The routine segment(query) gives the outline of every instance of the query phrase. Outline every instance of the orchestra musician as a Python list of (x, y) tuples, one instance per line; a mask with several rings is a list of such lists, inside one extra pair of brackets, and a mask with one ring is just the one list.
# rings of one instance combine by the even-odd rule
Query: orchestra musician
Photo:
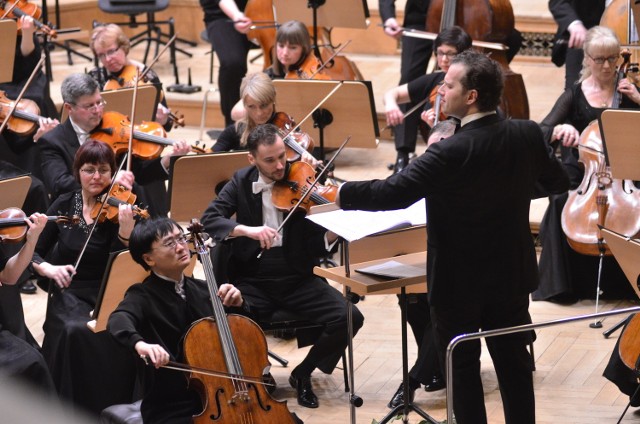
[[(133, 86), (133, 82), (122, 78), (124, 70), (130, 71), (130, 66), (136, 67), (140, 73), (146, 71), (145, 82), (154, 85), (162, 94), (162, 84), (158, 76), (152, 69), (146, 70), (145, 64), (135, 61), (128, 57), (131, 45), (129, 38), (125, 35), (120, 26), (113, 24), (97, 26), (92, 32), (90, 48), (103, 66), (92, 70), (88, 73), (97, 80), (102, 91), (110, 80), (116, 80), (122, 87)], [(161, 94), (161, 100), (157, 107), (156, 117), (155, 121), (163, 125), (164, 129), (169, 132), (172, 128), (173, 123), (165, 96)]]
[[(309, 79), (316, 69), (321, 64), (319, 60), (313, 52), (311, 44), (311, 38), (307, 27), (303, 22), (293, 20), (284, 23), (276, 30), (276, 42), (274, 58), (272, 66), (263, 71), (273, 79), (281, 79), (286, 77), (291, 72), (301, 79)], [(306, 72), (303, 74), (296, 74), (299, 72)]]
[[(585, 52), (580, 80), (564, 92), (557, 100), (552, 109), (540, 124), (545, 138), (549, 142), (560, 141), (562, 162), (570, 177), (572, 190), (579, 186), (584, 176), (584, 169), (579, 163), (577, 146), (582, 132), (591, 122), (599, 117), (603, 110), (612, 106), (613, 97), (616, 90), (622, 94), (621, 108), (639, 108), (640, 94), (635, 86), (624, 77), (615, 88), (616, 64), (620, 63), (620, 44), (612, 30), (597, 25), (588, 31), (583, 46)], [(539, 262), (540, 286), (533, 294), (532, 300), (551, 300), (563, 303), (572, 303), (582, 298), (594, 298), (599, 262), (598, 257), (583, 255), (570, 248), (561, 226), (561, 215), (568, 193), (551, 196), (540, 229), (542, 250)], [(604, 257), (602, 275), (607, 277), (602, 279), (603, 296), (610, 298), (629, 298), (634, 296), (621, 269), (613, 257)]]
[[(409, 371), (409, 401), (413, 402), (415, 392), (422, 384), (426, 392), (431, 392), (443, 389), (446, 385), (438, 359), (429, 308), (428, 295), (424, 293), (407, 294), (407, 301), (406, 310), (407, 322), (410, 326), (418, 347), (418, 353), (415, 363)], [(456, 122), (452, 119), (448, 119), (439, 122), (433, 126), (429, 133), (426, 147), (452, 136), (455, 130)], [(388, 408), (393, 408), (404, 403), (404, 386), (402, 382), (388, 404)], [(399, 304), (401, 308), (405, 307), (398, 296)]]
[[(61, 195), (78, 189), (79, 183), (73, 175), (72, 167), (76, 151), (90, 136), (91, 132), (99, 128), (103, 117), (105, 103), (101, 96), (97, 82), (88, 74), (71, 74), (64, 79), (61, 88), (64, 106), (70, 116), (64, 123), (42, 136), (38, 144), (41, 150), (45, 181), (54, 199)], [(132, 172), (122, 171), (117, 174), (117, 182), (132, 189), (134, 182), (143, 185), (158, 180), (167, 181), (170, 158), (167, 154), (160, 158), (147, 160), (132, 158)], [(166, 201), (159, 204), (149, 197), (137, 186), (134, 190), (138, 195), (140, 202), (148, 205), (152, 216), (166, 213)], [(187, 154), (192, 149), (183, 139), (174, 144), (171, 156)]]
[[(118, 224), (107, 220), (96, 225), (94, 231), (90, 232), (95, 220), (91, 213), (97, 202), (96, 197), (104, 192), (110, 185), (115, 166), (114, 152), (106, 143), (88, 139), (76, 152), (72, 173), (80, 185), (79, 189), (60, 195), (51, 205), (48, 214), (80, 217), (78, 224), (57, 223), (51, 222), (45, 228), (39, 239), (31, 266), (49, 288), (47, 311), (43, 329), (45, 333), (42, 350), (60, 397), (81, 409), (98, 414), (104, 408), (113, 404), (132, 402), (135, 377), (135, 364), (129, 352), (113, 340), (107, 332), (94, 333), (86, 325), (96, 304), (99, 289), (110, 253), (126, 249), (134, 223), (133, 213), (130, 204), (120, 205), (118, 212)], [(89, 236), (87, 247), (83, 248)]]
[[(405, 4), (403, 27), (401, 27), (396, 19), (395, 0), (379, 0), (378, 4), (380, 14), (384, 27), (385, 34), (396, 39), (402, 39), (400, 76), (399, 87), (425, 74), (432, 52), (432, 41), (413, 37), (402, 37), (403, 28), (425, 31), (427, 15), (430, 0), (407, 0)], [(408, 154), (414, 152), (418, 133), (418, 127), (420, 120), (418, 114), (407, 116), (407, 119), (394, 129), (395, 142), (397, 157), (393, 172), (399, 172), (408, 164)], [(419, 101), (400, 106), (401, 113), (405, 113)]]
[[(536, 191), (539, 186), (550, 192), (562, 192), (568, 188), (568, 177), (542, 136), (539, 127), (532, 121), (503, 119), (496, 114), (504, 84), (500, 65), (482, 54), (466, 50), (454, 58), (439, 90), (444, 114), (461, 120), (461, 127), (453, 136), (432, 145), (403, 171), (382, 180), (345, 183), (340, 189), (337, 201), (344, 209), (380, 210), (405, 208), (424, 196), (427, 201), (427, 277), (430, 306), (437, 347), (443, 365), (447, 345), (456, 335), (530, 323), (529, 294), (538, 284), (536, 256), (530, 233), (528, 215), (531, 198), (543, 194)], [(535, 423), (535, 404), (532, 373), (532, 359), (526, 347), (530, 340), (530, 333), (517, 333), (485, 339), (496, 370), (507, 423)], [(454, 412), (458, 424), (481, 424), (487, 422), (480, 368), (480, 340), (459, 344), (453, 355)]]
[[(247, 143), (249, 166), (236, 172), (230, 182), (226, 184), (216, 199), (211, 202), (201, 220), (207, 232), (219, 243), (232, 236), (227, 272), (229, 281), (233, 281), (251, 306), (252, 315), (258, 322), (265, 321), (277, 309), (286, 309), (313, 323), (323, 324), (324, 328), (305, 358), (292, 372), (288, 382), (296, 389), (298, 403), (303, 407), (318, 408), (318, 400), (311, 385), (311, 373), (317, 368), (325, 373), (332, 373), (348, 342), (347, 319), (347, 304), (342, 295), (324, 280), (313, 274), (313, 268), (321, 258), (336, 249), (337, 235), (320, 227), (306, 219), (303, 211), (291, 211), (293, 215), (284, 226), (282, 236), (277, 230), (284, 218), (284, 213), (276, 209), (271, 199), (271, 190), (276, 182), (284, 179), (288, 171), (284, 143), (275, 126), (267, 124), (256, 127), (248, 137)], [(353, 307), (353, 327), (354, 333), (362, 326), (364, 318), (358, 309)]]
[(220, 90), (220, 106), (225, 119), (225, 127), (234, 123), (230, 112), (239, 99), (239, 90), (242, 79), (247, 72), (247, 57), (252, 45), (245, 34), (251, 29), (252, 21), (244, 13), (248, 0), (199, 0), (204, 12), (204, 20), (209, 40), (213, 45), (220, 64), (218, 75), (218, 86)]
[(39, 347), (29, 332), (28, 337), (15, 330), (18, 320), (21, 327), (27, 332), (22, 311), (22, 303), (19, 295), (11, 297), (18, 306), (19, 316), (9, 316), (14, 311), (3, 306), (10, 295), (6, 288), (16, 283), (31, 261), (38, 238), (47, 223), (47, 216), (41, 213), (35, 213), (24, 219), (29, 229), (26, 233), (25, 242), (17, 253), (11, 257), (0, 253), (0, 301), (2, 305), (0, 309), (0, 372), (5, 376), (13, 377), (31, 383), (33, 387), (46, 393), (55, 394), (55, 389), (47, 365), (39, 351)]
[[(400, 105), (408, 103), (415, 104), (431, 96), (443, 79), (454, 57), (472, 46), (472, 41), (468, 34), (461, 28), (456, 25), (440, 32), (435, 40), (436, 57), (438, 68), (442, 70), (422, 75), (415, 79), (387, 91), (384, 95), (385, 112), (388, 124), (396, 127), (406, 119)], [(435, 118), (435, 106), (430, 99), (426, 101), (425, 110), (420, 117), (432, 128)], [(400, 172), (408, 163), (409, 154), (415, 149), (415, 143), (409, 150), (396, 146), (399, 158), (401, 153), (406, 160), (397, 160), (394, 172)], [(396, 141), (398, 137), (396, 132)]]
[(554, 47), (552, 53), (552, 60), (558, 67), (565, 63), (565, 90), (570, 88), (579, 80), (584, 58), (583, 44), (589, 29), (599, 24), (605, 8), (606, 0), (549, 0), (548, 7), (558, 27), (554, 40)]
[[(275, 103), (276, 99), (276, 91), (272, 81), (263, 71), (246, 75), (243, 79), (240, 90), (241, 98), (239, 104), (242, 111), (236, 123), (225, 128), (216, 141), (212, 148), (213, 152), (220, 152), (240, 150), (246, 150), (247, 139), (250, 133), (258, 126), (267, 123), (273, 123), (276, 117)], [(302, 156), (302, 160), (315, 167), (320, 163), (309, 153), (305, 152)]]
[[(200, 413), (203, 409), (199, 395), (189, 387), (188, 380), (183, 373), (161, 367), (170, 361), (184, 363), (183, 338), (191, 324), (200, 318), (212, 316), (213, 312), (206, 282), (184, 275), (184, 270), (189, 266), (191, 256), (185, 235), (177, 223), (170, 219), (162, 217), (139, 222), (131, 234), (129, 245), (132, 258), (146, 270), (152, 273), (142, 282), (130, 287), (119, 305), (109, 318), (108, 330), (119, 343), (154, 365), (155, 369), (145, 370), (145, 392), (141, 407), (143, 421), (153, 423), (191, 423), (193, 415)], [(246, 315), (250, 309), (237, 288), (230, 284), (222, 284), (217, 294), (229, 312)]]

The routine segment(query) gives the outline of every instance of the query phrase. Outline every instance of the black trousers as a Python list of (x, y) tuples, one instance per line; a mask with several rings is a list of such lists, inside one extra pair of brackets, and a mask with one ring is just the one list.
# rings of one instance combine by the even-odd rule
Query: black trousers
[[(535, 403), (533, 387), (532, 362), (527, 346), (531, 340), (531, 332), (486, 338), (486, 343), (493, 362), (499, 384), (507, 424), (535, 424)], [(455, 336), (462, 334), (507, 327), (531, 323), (528, 307), (529, 302), (528, 295), (501, 300), (485, 299), (461, 300), (453, 306), (431, 306), (431, 313), (439, 355), (443, 364), (447, 346)], [(453, 357), (453, 398), (455, 415), (458, 424), (486, 424), (487, 420), (480, 369), (481, 340), (464, 341), (456, 347)]]
[(207, 27), (208, 39), (212, 42), (215, 52), (219, 59), (220, 63), (218, 77), (218, 87), (220, 91), (220, 99), (222, 112), (225, 118), (225, 127), (232, 124), (231, 111), (240, 98), (240, 86), (242, 79), (247, 72), (247, 56), (252, 44), (245, 35), (236, 31), (232, 22), (226, 19), (220, 19), (208, 23)]
[[(418, 354), (415, 363), (408, 373), (412, 378), (418, 381), (422, 384), (428, 384), (433, 377), (442, 377), (443, 373), (440, 368), (430, 314), (428, 295), (425, 293), (407, 294), (407, 321), (412, 331), (418, 347)], [(398, 295), (400, 307), (404, 307)]]
[[(303, 279), (283, 278), (272, 281), (254, 281), (239, 280), (235, 284), (249, 304), (252, 313), (258, 322), (267, 320), (276, 309), (284, 309), (292, 312), (306, 320), (326, 326), (313, 345), (304, 361), (328, 374), (332, 372), (348, 344), (347, 302), (340, 292), (319, 277), (311, 276)], [(352, 313), (354, 334), (362, 327), (364, 318), (359, 310), (354, 306)]]
[[(425, 73), (432, 53), (432, 41), (409, 37), (402, 37), (401, 65), (401, 76), (399, 86), (412, 81)], [(420, 111), (416, 111), (405, 118), (404, 122), (394, 128), (396, 150), (408, 153), (415, 151), (419, 122), (420, 124)], [(403, 113), (412, 108), (416, 103), (409, 103), (399, 106)], [(424, 31), (424, 27), (414, 25), (408, 27)]]

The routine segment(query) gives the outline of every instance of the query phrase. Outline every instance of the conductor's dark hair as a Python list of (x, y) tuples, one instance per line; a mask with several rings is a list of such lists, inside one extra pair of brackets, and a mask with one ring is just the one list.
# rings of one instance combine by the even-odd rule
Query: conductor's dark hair
[(452, 61), (451, 66), (456, 65), (462, 65), (465, 69), (465, 75), (460, 82), (466, 90), (477, 90), (477, 107), (480, 112), (486, 112), (496, 110), (500, 102), (504, 87), (504, 77), (500, 65), (495, 61), (491, 59), (484, 54), (468, 50), (457, 55)]
[(254, 157), (260, 145), (271, 145), (276, 142), (279, 129), (275, 125), (271, 124), (264, 124), (256, 127), (249, 135), (247, 139), (247, 148)]
[(436, 48), (444, 44), (455, 47), (458, 54), (468, 49), (472, 46), (472, 40), (470, 36), (464, 31), (464, 29), (458, 26), (453, 26), (441, 31), (437, 36), (434, 44)]
[(176, 228), (182, 230), (180, 226), (172, 219), (164, 217), (157, 217), (141, 221), (136, 224), (129, 238), (129, 247), (130, 253), (134, 261), (141, 265), (146, 270), (150, 270), (150, 268), (142, 256), (148, 253), (152, 250), (152, 244), (169, 234)]

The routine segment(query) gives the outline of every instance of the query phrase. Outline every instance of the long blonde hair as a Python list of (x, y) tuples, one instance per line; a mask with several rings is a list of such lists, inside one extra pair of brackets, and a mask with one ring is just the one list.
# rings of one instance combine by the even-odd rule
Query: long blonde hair
[[(249, 96), (261, 105), (270, 104), (275, 104), (276, 94), (275, 88), (269, 76), (262, 72), (247, 74), (242, 80), (240, 88), (240, 97), (244, 103)], [(242, 131), (240, 139), (240, 146), (245, 147), (249, 133), (258, 125), (251, 120), (247, 112), (245, 116), (236, 123), (236, 131)]]
[(591, 70), (587, 63), (588, 56), (592, 55), (593, 51), (597, 49), (606, 50), (620, 50), (620, 43), (614, 32), (609, 28), (601, 26), (595, 26), (588, 30), (583, 46), (584, 56), (582, 65), (582, 69), (580, 73), (579, 83), (591, 76)]

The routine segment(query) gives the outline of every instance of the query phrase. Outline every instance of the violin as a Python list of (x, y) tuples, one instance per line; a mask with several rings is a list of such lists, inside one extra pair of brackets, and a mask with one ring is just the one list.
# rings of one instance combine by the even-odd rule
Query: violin
[(313, 188), (309, 194), (309, 191), (316, 179), (316, 173), (312, 166), (305, 162), (298, 161), (290, 164), (288, 173), (285, 179), (280, 181), (276, 181), (272, 190), (272, 202), (276, 208), (285, 211), (290, 211), (298, 202), (304, 196), (308, 196), (298, 205), (308, 212), (310, 207), (313, 206), (335, 202), (338, 187), (333, 185), (322, 186), (317, 184)]
[[(18, 103), (10, 117), (6, 127), (11, 131), (20, 135), (27, 135), (33, 133), (37, 128), (38, 122), (43, 117), (39, 115), (40, 111), (38, 105), (32, 100), (23, 98)], [(0, 123), (3, 123), (11, 110), (14, 107), (15, 101), (7, 97), (4, 91), (0, 90)]]
[(98, 197), (96, 203), (93, 207), (90, 213), (91, 219), (96, 220), (101, 224), (106, 220), (116, 223), (118, 223), (119, 206), (122, 204), (131, 204), (134, 215), (146, 220), (150, 216), (147, 210), (135, 205), (135, 201), (137, 197), (132, 191), (119, 184), (115, 184), (109, 192)]
[(280, 128), (280, 134), (285, 144), (286, 150), (287, 161), (291, 162), (299, 160), (305, 151), (310, 152), (314, 149), (314, 140), (307, 133), (301, 132), (291, 132), (296, 125), (295, 121), (290, 116), (284, 112), (277, 112), (271, 120), (273, 124)]
[(302, 63), (298, 68), (289, 70), (285, 75), (285, 79), (301, 79), (330, 80), (332, 78), (324, 72), (323, 65), (321, 61), (311, 52), (310, 52)]
[[(23, 240), (28, 230), (28, 226), (25, 221), (26, 215), (21, 209), (12, 207), (0, 211), (0, 244), (9, 243), (17, 243)], [(72, 217), (62, 216), (47, 216), (48, 222), (56, 222), (73, 224), (77, 224), (81, 219), (77, 216)]]
[(441, 111), (440, 106), (441, 96), (438, 91), (442, 84), (437, 84), (432, 90), (430, 94), (429, 99), (430, 104), (434, 107), (435, 113), (435, 118), (434, 125), (440, 121), (445, 120), (449, 117)]
[[(138, 67), (132, 63), (124, 66), (117, 78), (110, 78), (103, 87), (103, 91), (108, 91), (126, 88), (133, 88), (136, 84), (141, 85), (156, 85), (147, 76), (147, 74), (151, 68), (147, 68), (138, 76)], [(171, 112), (169, 115), (173, 122), (174, 128), (180, 127), (184, 127), (185, 125), (184, 115), (178, 115)], [(161, 88), (159, 101), (164, 100), (164, 92)]]
[(36, 27), (52, 38), (57, 38), (57, 32), (48, 26), (39, 21), (42, 14), (41, 8), (35, 4), (24, 0), (17, 0), (14, 4), (6, 0), (2, 0), (0, 3), (0, 13), (3, 19), (5, 17), (17, 19), (18, 33), (20, 33), (22, 29), (20, 19), (23, 16), (31, 16)]
[(217, 295), (218, 289), (209, 250), (204, 241), (206, 235), (202, 231), (202, 226), (195, 218), (189, 227), (195, 249), (202, 263), (208, 287), (214, 313), (213, 317), (201, 319), (193, 324), (187, 332), (184, 339), (184, 355), (188, 366), (199, 369), (221, 370), (229, 374), (227, 378), (199, 373), (193, 373), (190, 379), (201, 397), (204, 410), (192, 419), (195, 424), (214, 422), (234, 424), (239, 423), (293, 424), (294, 420), (284, 401), (273, 400), (263, 385), (252, 382), (247, 378), (234, 378), (234, 376), (259, 376), (269, 366), (266, 340), (263, 332), (255, 322), (244, 316), (233, 314), (226, 315), (222, 302)]
[[(142, 159), (154, 159), (160, 156), (165, 146), (171, 146), (177, 141), (166, 138), (166, 133), (162, 125), (156, 122), (149, 122), (143, 121), (141, 124), (133, 126), (133, 141), (132, 154)], [(115, 111), (108, 111), (103, 113), (103, 118), (100, 126), (91, 132), (91, 138), (110, 144), (116, 155), (128, 151), (131, 124), (127, 116)]]
[[(594, 120), (582, 133), (579, 140), (579, 161), (584, 167), (584, 176), (579, 186), (574, 190), (570, 190), (561, 217), (561, 225), (570, 246), (579, 253), (592, 256), (611, 255), (611, 251), (605, 243), (598, 225), (603, 226), (623, 234), (634, 235), (640, 232), (640, 216), (631, 212), (640, 209), (640, 190), (636, 189), (632, 181), (613, 178), (605, 160), (601, 134), (598, 122)], [(613, 107), (618, 107), (621, 101), (620, 94), (617, 90), (618, 80), (625, 76), (619, 71), (613, 84), (616, 88), (613, 101)], [(625, 63), (629, 61), (629, 55), (625, 54)], [(623, 63), (618, 70), (624, 69), (627, 65)]]

